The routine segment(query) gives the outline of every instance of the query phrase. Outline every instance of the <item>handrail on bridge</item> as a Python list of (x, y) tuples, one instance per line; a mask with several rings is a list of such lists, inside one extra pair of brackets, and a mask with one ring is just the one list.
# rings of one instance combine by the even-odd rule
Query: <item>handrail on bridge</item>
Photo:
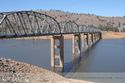
[[(57, 67), (61, 67), (63, 72), (64, 68), (64, 38), (63, 34), (73, 34), (72, 37), (72, 48), (73, 64), (78, 58), (80, 61), (82, 50), (83, 44), (85, 48), (87, 46), (88, 48), (93, 45), (99, 40), (101, 39), (101, 37), (100, 30), (94, 28), (90, 26), (82, 25), (78, 25), (76, 22), (72, 21), (64, 21), (59, 23), (52, 17), (45, 14), (39, 13), (40, 12), (28, 11), (20, 11), (18, 12), (14, 12), (0, 13), (0, 39), (7, 38), (27, 37), (36, 36), (52, 35), (50, 39), (51, 41), (51, 46), (50, 44), (51, 52), (51, 67), (53, 68)], [(54, 63), (56, 62), (57, 59), (58, 64)], [(85, 39), (84, 40), (84, 41), (81, 40)], [(86, 41), (86, 45), (85, 43)], [(84, 34), (81, 34), (82, 33)], [(57, 42), (59, 43), (56, 43)]]
[(0, 26), (0, 36), (3, 37), (10, 37), (17, 36), (15, 37), (26, 36), (34, 36), (37, 35), (35, 36), (39, 35), (38, 36), (42, 35), (46, 35), (61, 34), (61, 31), (59, 23), (53, 18), (52, 17), (45, 14), (40, 13), (32, 11), (19, 11), (20, 12), (3, 13), (5, 14), (5, 18), (1, 21)]
[(64, 21), (60, 22), (61, 32), (63, 34), (70, 34), (73, 33), (71, 34), (75, 33), (79, 33), (79, 25), (73, 21), (69, 20), (71, 21)]
[(36, 36), (53, 35), (71, 34), (77, 33), (94, 32), (100, 32), (100, 30), (99, 30), (89, 27), (85, 25), (78, 25), (76, 22), (72, 21), (68, 21), (60, 22), (60, 23), (57, 21), (52, 17), (45, 14), (39, 13), (40, 12), (28, 11), (17, 11), (19, 12), (14, 12), (0, 13), (0, 38), (4, 38), (19, 37)]

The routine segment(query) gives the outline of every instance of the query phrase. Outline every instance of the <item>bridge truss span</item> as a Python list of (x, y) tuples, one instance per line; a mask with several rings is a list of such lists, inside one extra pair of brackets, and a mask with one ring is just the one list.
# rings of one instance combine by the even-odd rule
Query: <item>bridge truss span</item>
[(23, 37), (32, 36), (37, 36), (48, 35), (61, 34), (60, 26), (58, 22), (53, 18), (45, 14), (40, 13), (31, 11), (22, 11), (18, 12), (14, 12), (8, 13), (4, 13), (4, 17), (2, 17), (2, 19), (0, 21), (0, 37), (3, 38), (8, 37), (6, 38), (11, 37), (21, 37), (25, 36)]
[(61, 33), (64, 34), (70, 34), (73, 33), (71, 34), (78, 33), (79, 33), (79, 25), (76, 23), (72, 21), (62, 21), (64, 22), (60, 22), (61, 29)]
[(99, 30), (95, 29), (92, 27), (84, 25), (79, 25), (75, 22), (70, 20), (69, 21), (65, 21), (58, 23), (58, 21), (57, 21), (52, 17), (45, 14), (39, 13), (40, 12), (28, 11), (19, 11), (17, 12), (10, 12), (0, 13), (0, 38), (8, 38), (25, 37), (36, 36), (55, 35), (72, 34), (89, 33), (93, 33), (100, 32)]
[(58, 69), (58, 67), (62, 68), (62, 72), (64, 69), (64, 35), (67, 34), (73, 34), (71, 35), (72, 39), (72, 48), (73, 64), (76, 64), (76, 61), (81, 59), (81, 58), (83, 51), (87, 50), (88, 49), (99, 41), (102, 37), (101, 31), (91, 26), (82, 25), (78, 25), (75, 21), (64, 21), (59, 23), (52, 17), (45, 14), (39, 13), (40, 12), (28, 11), (21, 11), (17, 12), (10, 12), (0, 13), (0, 39), (12, 38), (23, 37), (40, 36), (47, 36), (51, 35), (51, 56), (51, 67), (55, 69), (57, 67)]

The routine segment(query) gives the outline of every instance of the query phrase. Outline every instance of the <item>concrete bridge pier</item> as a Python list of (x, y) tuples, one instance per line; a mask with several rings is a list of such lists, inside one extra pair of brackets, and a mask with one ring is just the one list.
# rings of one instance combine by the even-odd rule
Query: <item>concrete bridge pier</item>
[(84, 52), (86, 50), (87, 46), (87, 36), (84, 32)]
[(58, 35), (58, 36), (53, 35), (52, 37), (51, 35), (51, 66), (52, 70), (55, 70), (57, 68), (61, 68), (62, 73), (64, 70), (64, 37), (62, 35)]
[(86, 51), (85, 50), (85, 37), (84, 33), (79, 34), (81, 35), (81, 51), (81, 55), (83, 55), (82, 52)]
[(99, 34), (98, 33), (94, 34), (96, 35), (96, 43), (99, 39)]
[(89, 36), (90, 48), (93, 44), (93, 33), (89, 33)]
[(97, 43), (100, 39), (100, 33), (96, 33), (97, 41)]
[(91, 38), (92, 46), (94, 44), (94, 40), (93, 33), (91, 33)]
[(85, 37), (84, 41), (85, 40), (84, 44), (85, 42), (85, 46), (84, 47), (86, 51), (89, 47), (89, 39), (88, 41), (89, 37), (87, 33), (84, 33), (84, 39)]
[(93, 33), (93, 39), (94, 45), (96, 41), (95, 37), (95, 33)]
[(95, 44), (98, 40), (98, 34), (96, 33), (94, 34), (95, 38)]
[(100, 32), (96, 33), (95, 34), (95, 40), (96, 42), (95, 43), (99, 41), (101, 38), (102, 40), (102, 33)]
[(93, 42), (95, 45), (97, 38), (96, 37), (96, 33), (93, 33)]
[(79, 61), (81, 58), (81, 35), (79, 34), (73, 34), (72, 39), (72, 54), (73, 58), (72, 56), (73, 60), (73, 64), (75, 64), (77, 59)]
[(103, 33), (99, 32), (99, 38), (102, 39), (102, 34)]
[(90, 37), (91, 39), (91, 34), (89, 33), (87, 33), (87, 38), (88, 50), (91, 46), (91, 40)]

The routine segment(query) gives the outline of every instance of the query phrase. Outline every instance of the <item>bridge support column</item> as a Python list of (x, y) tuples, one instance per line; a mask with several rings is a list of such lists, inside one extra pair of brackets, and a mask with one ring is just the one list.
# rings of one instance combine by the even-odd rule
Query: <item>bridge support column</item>
[(99, 38), (102, 39), (102, 33), (100, 31), (99, 35)]
[(79, 34), (74, 34), (72, 38), (72, 50), (73, 60), (73, 64), (77, 63), (76, 62), (77, 59), (79, 61), (81, 57), (81, 35)]
[(61, 34), (61, 36), (52, 36), (51, 39), (51, 65), (52, 69), (56, 70), (54, 69), (56, 68), (61, 68), (62, 71), (64, 71), (64, 38)]
[(88, 48), (89, 41), (88, 40), (88, 34), (86, 33), (84, 33), (84, 40), (85, 40), (84, 44), (85, 46), (84, 47), (86, 51)]
[(91, 38), (92, 46), (94, 44), (93, 33), (91, 33)]
[(101, 40), (100, 39), (100, 33), (97, 33), (97, 41)]
[(97, 33), (94, 33), (94, 38), (96, 44), (97, 41)]
[(82, 56), (82, 52), (86, 51), (85, 50), (85, 37), (84, 33), (79, 34), (81, 35), (81, 54)]
[(87, 33), (87, 39), (86, 37), (87, 40), (87, 44), (89, 49), (91, 43), (90, 40), (90, 35), (91, 34)]
[(95, 33), (93, 33), (93, 41), (95, 44)]
[(101, 38), (101, 35), (99, 31), (97, 34), (96, 32), (97, 40), (98, 42)]

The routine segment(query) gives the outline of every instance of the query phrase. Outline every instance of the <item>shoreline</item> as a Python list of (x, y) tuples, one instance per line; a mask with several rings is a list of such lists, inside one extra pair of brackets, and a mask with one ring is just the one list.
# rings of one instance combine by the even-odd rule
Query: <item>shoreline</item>
[(102, 39), (125, 39), (125, 32), (102, 32)]
[(16, 83), (14, 82), (23, 83), (89, 83), (88, 81), (80, 80), (69, 78), (64, 77), (54, 72), (48, 70), (41, 67), (39, 67), (29, 64), (22, 62), (21, 62), (14, 60), (2, 58), (0, 58), (0, 82), (5, 82), (3, 83), (9, 82), (13, 83), (12, 82)]
[[(4, 58), (0, 58), (0, 83), (1, 81), (5, 83), (9, 81), (10, 82), (15, 82), (15, 81), (20, 83), (24, 82), (27, 83), (31, 82), (29, 83), (90, 83), (90, 82), (82, 80), (73, 79), (64, 77), (54, 72), (48, 70), (41, 67), (38, 67), (31, 64), (29, 64), (22, 62), (14, 60)], [(102, 32), (102, 35), (103, 39), (121, 39), (125, 38), (125, 33), (123, 32)], [(24, 39), (28, 40), (26, 39), (42, 40), (50, 40), (50, 37), (52, 36), (47, 37), (45, 36), (43, 37), (37, 37), (33, 38), (35, 37), (21, 38), (15, 38), (18, 39)], [(72, 35), (66, 35), (65, 34), (64, 39), (72, 39)]]

